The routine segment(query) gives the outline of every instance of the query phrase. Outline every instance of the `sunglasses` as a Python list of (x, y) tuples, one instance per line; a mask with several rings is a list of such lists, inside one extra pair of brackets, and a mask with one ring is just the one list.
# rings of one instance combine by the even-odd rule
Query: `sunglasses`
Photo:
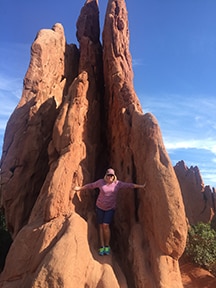
[(115, 175), (111, 174), (107, 174), (108, 177), (113, 177)]

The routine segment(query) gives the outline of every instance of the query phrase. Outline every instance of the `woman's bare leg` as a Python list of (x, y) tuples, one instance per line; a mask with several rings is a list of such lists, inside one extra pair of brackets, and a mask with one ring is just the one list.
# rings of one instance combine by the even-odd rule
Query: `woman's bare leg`
[(111, 234), (109, 224), (104, 223), (99, 225), (99, 231), (100, 241), (101, 247), (108, 246), (110, 245), (110, 240)]
[(104, 247), (104, 243), (105, 245), (104, 240), (104, 233), (103, 224), (99, 224), (99, 234), (101, 247)]
[(110, 228), (109, 224), (104, 223), (102, 224), (103, 226), (103, 237), (105, 246), (109, 246), (110, 244), (110, 239), (111, 235)]

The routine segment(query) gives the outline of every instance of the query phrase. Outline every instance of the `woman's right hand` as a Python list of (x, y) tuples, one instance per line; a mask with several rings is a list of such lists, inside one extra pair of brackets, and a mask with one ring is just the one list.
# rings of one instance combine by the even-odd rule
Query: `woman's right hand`
[(77, 186), (75, 187), (74, 188), (75, 191), (80, 191), (81, 189), (81, 187), (79, 186)]

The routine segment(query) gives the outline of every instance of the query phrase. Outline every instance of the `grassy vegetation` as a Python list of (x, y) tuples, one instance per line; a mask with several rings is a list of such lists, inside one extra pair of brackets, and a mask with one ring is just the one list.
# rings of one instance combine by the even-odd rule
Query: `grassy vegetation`
[(196, 225), (194, 225), (189, 229), (187, 241), (185, 253), (189, 258), (190, 260), (201, 267), (206, 269), (216, 276), (216, 232), (215, 230), (211, 228), (211, 224), (209, 223), (199, 223)]

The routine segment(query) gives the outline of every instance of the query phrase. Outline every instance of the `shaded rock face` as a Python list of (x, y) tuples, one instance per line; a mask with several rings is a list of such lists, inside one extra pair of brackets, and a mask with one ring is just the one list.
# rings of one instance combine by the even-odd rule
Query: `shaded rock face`
[(188, 168), (184, 162), (185, 161), (181, 161), (176, 164), (174, 168), (181, 188), (187, 218), (190, 225), (198, 224), (196, 223), (201, 222), (207, 223), (211, 221), (214, 215), (215, 211), (215, 191), (211, 190), (210, 186), (204, 186), (204, 184), (199, 170), (197, 166)]
[[(103, 46), (99, 41), (98, 1), (86, 1), (77, 22), (77, 37), (80, 45), (79, 49), (74, 45), (67, 45), (61, 24), (56, 24), (52, 30), (43, 30), (39, 32), (32, 46), (31, 61), (24, 82), (23, 94), (20, 102), (9, 120), (6, 131), (1, 162), (1, 173), (2, 179), (1, 202), (5, 212), (8, 227), (13, 239), (13, 243), (8, 254), (4, 270), (0, 276), (0, 287), (99, 287), (139, 287), (157, 287), (183, 288), (178, 260), (184, 251), (187, 232), (186, 218), (180, 189), (176, 175), (164, 146), (159, 126), (154, 116), (149, 113), (144, 114), (133, 88), (133, 76), (129, 44), (129, 35), (127, 9), (123, 0), (109, 1), (108, 2), (103, 33)], [(146, 190), (127, 190), (119, 193), (117, 209), (112, 227), (112, 255), (100, 258), (97, 254), (98, 242), (94, 208), (97, 191), (82, 191), (74, 195), (73, 187), (93, 181), (104, 175), (104, 171), (108, 166), (112, 166), (121, 180), (139, 183), (146, 183)]]

